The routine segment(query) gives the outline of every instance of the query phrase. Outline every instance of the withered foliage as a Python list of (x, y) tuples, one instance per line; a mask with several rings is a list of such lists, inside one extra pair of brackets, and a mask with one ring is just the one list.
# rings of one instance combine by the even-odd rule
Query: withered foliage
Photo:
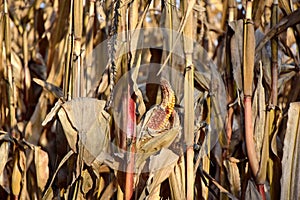
[(208, 1), (196, 0), (150, 0), (146, 1), (130, 0), (0, 0), (0, 199), (299, 199), (300, 150), (300, 2), (285, 0), (212, 0)]

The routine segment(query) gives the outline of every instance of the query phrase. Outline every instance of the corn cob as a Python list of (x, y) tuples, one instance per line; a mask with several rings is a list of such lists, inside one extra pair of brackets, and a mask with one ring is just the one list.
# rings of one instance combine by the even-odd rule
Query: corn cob
[(153, 112), (153, 113), (148, 122), (148, 123), (147, 127), (153, 130), (153, 131), (157, 131), (162, 130), (168, 127), (169, 123), (169, 120), (174, 110), (175, 102), (175, 95), (170, 84), (167, 80), (163, 78), (161, 81), (162, 101)]

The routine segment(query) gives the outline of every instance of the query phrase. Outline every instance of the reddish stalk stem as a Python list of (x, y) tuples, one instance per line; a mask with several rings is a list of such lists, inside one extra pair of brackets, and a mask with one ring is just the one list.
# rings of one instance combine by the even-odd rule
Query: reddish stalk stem
[[(245, 131), (246, 141), (247, 153), (251, 169), (254, 176), (255, 177), (257, 176), (259, 168), (259, 164), (258, 160), (256, 156), (255, 145), (253, 137), (252, 115), (252, 111), (251, 96), (246, 96), (244, 97), (245, 115)], [(262, 184), (257, 184), (257, 188), (263, 200), (267, 199), (265, 198), (264, 185)]]
[(253, 137), (252, 115), (251, 100), (251, 96), (245, 96), (244, 98), (245, 114), (244, 112), (245, 118), (245, 133), (246, 141), (247, 153), (251, 169), (255, 178), (256, 174), (257, 175), (259, 167), (259, 164), (256, 156), (255, 145)]
[(265, 192), (264, 189), (264, 185), (262, 184), (257, 184), (257, 188), (262, 197), (262, 200), (266, 200)]
[(135, 144), (136, 134), (136, 123), (135, 106), (135, 102), (132, 98), (130, 92), (130, 85), (128, 85), (128, 94), (127, 99), (128, 105), (127, 103), (128, 108), (127, 123), (127, 139), (131, 139), (132, 141), (130, 146), (129, 147), (127, 160), (128, 158), (129, 162), (127, 166), (126, 173), (125, 193), (125, 198), (126, 200), (130, 200), (131, 199), (133, 195), (133, 191), (134, 169), (134, 158), (135, 146), (132, 144)]

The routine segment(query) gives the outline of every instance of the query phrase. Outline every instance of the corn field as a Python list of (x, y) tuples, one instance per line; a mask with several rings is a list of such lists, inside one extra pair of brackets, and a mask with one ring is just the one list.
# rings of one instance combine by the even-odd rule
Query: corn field
[(290, 200), (299, 199), (300, 151), (300, 0), (143, 0), (0, 0), (0, 199), (127, 199), (253, 199)]

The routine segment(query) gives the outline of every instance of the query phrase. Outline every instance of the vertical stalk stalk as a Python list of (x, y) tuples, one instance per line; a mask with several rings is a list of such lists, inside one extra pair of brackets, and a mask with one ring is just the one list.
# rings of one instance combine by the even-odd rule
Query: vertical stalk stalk
[[(271, 46), (272, 64), (272, 85), (271, 100), (271, 104), (276, 105), (277, 105), (278, 91), (278, 50), (278, 37), (276, 36), (271, 39)], [(271, 27), (275, 26), (278, 22), (278, 0), (274, 0), (272, 7), (272, 14)]]
[[(87, 16), (86, 15), (87, 23), (86, 27), (87, 26), (85, 35), (86, 39), (86, 43), (85, 41), (86, 47), (86, 54), (89, 58), (93, 50), (94, 31), (93, 27), (94, 23), (95, 13), (95, 1), (97, 0), (89, 0), (88, 7), (89, 5)], [(85, 92), (84, 96), (86, 96), (86, 95), (92, 86), (93, 82), (92, 84), (93, 79), (92, 72), (96, 72), (92, 70), (92, 62), (88, 62), (90, 61), (86, 62), (86, 66), (84, 66), (85, 70), (85, 85)]]
[(4, 21), (5, 25), (4, 32), (5, 48), (6, 52), (6, 66), (7, 90), (7, 94), (9, 110), (9, 124), (10, 128), (11, 128), (15, 127), (16, 123), (15, 106), (15, 98), (14, 100), (15, 94), (15, 90), (14, 75), (12, 66), (11, 61), (11, 49), (10, 24), (10, 20), (8, 12), (8, 7), (7, 0), (4, 0)]
[(130, 139), (131, 141), (131, 145), (127, 144), (128, 148), (128, 158), (127, 158), (129, 161), (127, 166), (126, 175), (125, 194), (125, 199), (128, 200), (132, 199), (133, 194), (134, 170), (134, 163), (135, 165), (134, 158), (135, 149), (136, 131), (136, 125), (135, 106), (135, 102), (132, 98), (130, 93), (130, 85), (128, 85), (128, 97), (127, 95), (128, 106), (127, 115), (128, 113), (127, 120), (127, 140)]
[[(230, 55), (231, 54), (227, 53), (225, 59), (226, 66), (226, 70), (225, 74), (226, 78), (227, 96), (227, 102), (228, 104), (233, 103), (234, 99), (234, 91), (233, 78), (231, 62)], [(231, 141), (233, 120), (234, 108), (229, 106), (227, 114), (226, 128), (227, 144), (227, 148), (228, 150)], [(232, 22), (235, 18), (234, 18), (236, 10), (235, 1), (233, 0), (229, 0), (229, 13), (228, 22)], [(226, 37), (226, 52), (230, 52), (230, 40), (231, 38), (228, 34)], [(228, 153), (230, 152), (225, 152), (225, 156)]]
[(244, 35), (243, 54), (243, 58), (244, 68), (243, 72), (244, 82), (244, 92), (245, 98), (244, 96), (245, 116), (245, 130), (246, 140), (247, 152), (251, 168), (255, 177), (259, 169), (258, 163), (258, 159), (257, 161), (254, 145), (253, 135), (251, 102), (252, 94), (253, 71), (254, 67), (254, 52), (252, 47), (255, 47), (254, 34), (253, 24), (251, 24), (252, 1), (247, 1), (246, 18), (244, 22)]
[[(272, 87), (270, 103), (272, 107), (277, 106), (278, 96), (278, 37), (276, 36), (271, 39), (271, 50), (272, 66), (271, 70), (272, 76)], [(277, 185), (276, 176), (273, 172), (274, 168), (274, 161), (273, 159), (269, 159), (268, 164), (269, 169), (269, 173), (270, 191), (271, 198), (276, 198), (276, 197), (279, 193)], [(276, 123), (276, 114), (275, 109), (271, 109), (268, 114), (270, 122), (269, 123), (269, 129), (268, 133), (269, 137), (266, 139), (268, 139), (272, 140), (274, 123)], [(278, 22), (278, 0), (274, 0), (272, 5), (271, 22), (271, 27), (274, 27)]]
[[(2, 100), (0, 104), (0, 127), (2, 127), (5, 123), (6, 125), (6, 114), (5, 109), (6, 111), (5, 104), (5, 100)], [(0, 48), (0, 80), (4, 80), (4, 69), (3, 62), (4, 64), (3, 50), (3, 46), (1, 45)], [(3, 16), (1, 16), (0, 19), (0, 44), (1, 44), (3, 44), (4, 32), (5, 26), (3, 18)], [(6, 93), (6, 88), (5, 90), (6, 85), (3, 85), (1, 82), (3, 81), (0, 81), (0, 96), (2, 97), (6, 96), (3, 94)], [(3, 12), (4, 13), (2, 9), (1, 12)]]
[[(66, 62), (65, 66), (64, 83), (63, 90), (64, 94), (64, 98), (67, 100), (70, 100), (73, 95), (72, 92), (72, 77), (71, 75), (73, 63), (71, 59), (71, 58), (73, 54), (73, 45), (74, 47), (73, 41), (74, 35), (73, 37), (72, 30), (72, 20), (69, 24), (69, 31), (67, 45)], [(70, 5), (70, 19), (72, 19), (73, 13), (73, 1), (71, 0)]]
[(81, 41), (82, 33), (83, 13), (82, 15), (83, 9), (82, 0), (74, 0), (74, 4), (73, 9), (74, 9), (73, 14), (73, 25), (74, 41), (73, 62), (73, 74), (74, 94), (73, 92), (74, 97), (80, 97), (82, 94), (82, 68), (81, 63), (82, 65), (81, 52)]
[[(186, 189), (187, 187), (186, 196), (187, 200), (194, 200), (194, 175), (193, 171), (194, 165), (193, 161), (194, 159), (194, 151), (193, 147), (194, 143), (194, 67), (192, 62), (193, 46), (193, 12), (191, 12), (187, 19), (187, 21), (183, 31), (184, 39), (184, 49), (186, 61), (185, 71), (184, 94), (184, 106), (185, 110), (184, 115), (184, 137), (187, 148), (186, 156), (187, 162), (187, 184)], [(185, 2), (185, 10), (187, 10), (188, 5), (190, 2), (189, 0)]]
[[(246, 7), (246, 17), (244, 21), (244, 30), (243, 53), (243, 61), (244, 67), (243, 71), (244, 85), (244, 104), (245, 110), (244, 115), (245, 119), (245, 136), (246, 142), (247, 154), (252, 172), (255, 178), (258, 174), (259, 166), (259, 162), (256, 154), (254, 138), (253, 134), (252, 115), (252, 90), (253, 78), (254, 68), (255, 50), (255, 46), (254, 25), (252, 19), (252, 0), (248, 0)], [(264, 186), (263, 185), (257, 184), (258, 189), (264, 200), (265, 197), (264, 191), (260, 189)]]
[[(207, 155), (204, 156), (202, 161), (203, 169), (204, 171), (209, 172), (210, 170), (210, 153), (209, 149), (211, 149), (211, 134), (208, 132), (206, 132), (207, 148), (208, 150)], [(211, 97), (209, 96), (208, 95), (206, 100), (207, 108), (207, 113), (205, 121), (206, 121), (208, 127), (209, 126), (211, 125)], [(208, 187), (204, 184), (204, 183), (202, 179), (202, 187), (203, 185), (202, 192), (202, 196), (204, 199), (208, 199), (209, 191)], [(208, 182), (210, 181), (206, 178), (205, 177), (206, 182)]]
[[(129, 160), (129, 162), (127, 166), (126, 174), (125, 195), (125, 199), (128, 200), (132, 199), (133, 195), (133, 191), (134, 175), (134, 167), (135, 163), (134, 160), (136, 133), (136, 125), (135, 106), (136, 108), (135, 102), (131, 94), (132, 82), (130, 77), (129, 77), (128, 83), (127, 108), (127, 141), (131, 140), (131, 144), (127, 144), (128, 148), (129, 155), (127, 159)], [(136, 46), (135, 48), (136, 43), (132, 43), (132, 36), (138, 22), (138, 9), (139, 1), (135, 0), (133, 0), (129, 8), (128, 23), (129, 30), (128, 35), (127, 33), (128, 39), (127, 44), (129, 45), (128, 62), (129, 63), (133, 64), (135, 60), (134, 53)], [(132, 66), (128, 65), (128, 69), (129, 71)]]

